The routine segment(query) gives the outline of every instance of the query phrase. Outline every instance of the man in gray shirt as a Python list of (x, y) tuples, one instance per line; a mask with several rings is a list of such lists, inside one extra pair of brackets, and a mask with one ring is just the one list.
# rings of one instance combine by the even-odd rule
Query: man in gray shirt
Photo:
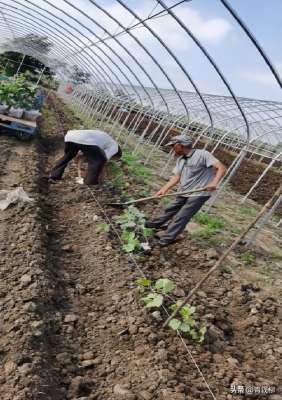
[(182, 232), (189, 221), (200, 209), (209, 198), (214, 190), (216, 189), (219, 182), (225, 172), (225, 166), (208, 151), (200, 149), (193, 149), (193, 141), (188, 137), (184, 135), (180, 135), (173, 138), (167, 145), (173, 146), (174, 153), (179, 156), (171, 178), (156, 194), (157, 197), (161, 197), (167, 193), (170, 189), (180, 183), (180, 192), (194, 190), (200, 188), (205, 188), (206, 190), (191, 196), (187, 195), (176, 197), (175, 201), (166, 208), (163, 214), (152, 220), (146, 223), (146, 227), (157, 229), (170, 222), (165, 233), (160, 237), (159, 245), (164, 247), (174, 242), (177, 236)]

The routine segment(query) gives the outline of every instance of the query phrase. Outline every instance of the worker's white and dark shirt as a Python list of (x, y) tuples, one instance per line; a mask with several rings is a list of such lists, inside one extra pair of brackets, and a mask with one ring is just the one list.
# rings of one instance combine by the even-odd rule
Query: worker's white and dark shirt
[[(215, 175), (215, 171), (213, 167), (218, 160), (212, 154), (205, 150), (199, 149), (195, 149), (190, 155), (179, 157), (176, 164), (172, 174), (180, 174), (180, 186), (179, 191), (187, 191), (207, 186), (211, 182)], [(200, 192), (199, 195), (204, 196), (211, 196), (211, 192)]]
[(102, 131), (98, 130), (69, 130), (64, 138), (65, 142), (71, 142), (79, 144), (88, 145), (92, 145), (97, 146), (104, 151), (106, 156), (108, 160), (115, 155), (118, 151), (118, 143), (108, 134)]

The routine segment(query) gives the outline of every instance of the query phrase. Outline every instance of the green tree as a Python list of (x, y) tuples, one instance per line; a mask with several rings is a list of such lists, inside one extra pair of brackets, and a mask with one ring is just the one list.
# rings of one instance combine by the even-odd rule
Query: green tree
[(72, 69), (72, 74), (71, 72), (70, 78), (71, 82), (75, 84), (79, 84), (88, 83), (90, 80), (91, 74), (82, 70), (76, 65), (74, 65)]
[[(23, 55), (25, 48), (27, 52), (32, 48), (44, 56), (47, 56), (50, 50), (51, 50), (52, 44), (46, 36), (41, 36), (34, 34), (28, 34), (28, 35), (21, 37), (16, 38), (2, 46), (5, 51), (4, 53), (0, 54), (0, 69), (8, 76), (12, 76), (16, 73), (21, 62), (23, 58)], [(45, 66), (42, 62), (35, 58), (25, 54), (25, 58), (20, 70), (21, 73), (27, 73), (33, 74), (37, 72), (42, 70)], [(54, 74), (47, 66), (43, 74), (46, 76), (53, 76)], [(15, 51), (10, 51), (10, 49), (22, 49), (23, 53)]]

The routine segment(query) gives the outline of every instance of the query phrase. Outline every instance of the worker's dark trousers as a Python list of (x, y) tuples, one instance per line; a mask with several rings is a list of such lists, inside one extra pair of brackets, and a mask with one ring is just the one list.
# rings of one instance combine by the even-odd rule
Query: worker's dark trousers
[(99, 183), (99, 177), (105, 164), (107, 161), (104, 151), (95, 145), (89, 145), (79, 144), (71, 142), (65, 142), (64, 156), (57, 162), (55, 166), (52, 170), (49, 177), (55, 180), (60, 180), (62, 177), (65, 169), (69, 162), (74, 159), (80, 149), (82, 152), (86, 159), (88, 166), (86, 176), (84, 179), (84, 183), (88, 185), (94, 185)]
[(178, 196), (173, 203), (168, 206), (164, 211), (164, 213), (155, 219), (149, 222), (152, 222), (160, 227), (166, 223), (171, 220), (171, 221), (161, 239), (162, 242), (171, 242), (183, 231), (190, 220), (200, 209), (203, 205), (209, 198), (209, 196), (188, 197), (184, 197)]

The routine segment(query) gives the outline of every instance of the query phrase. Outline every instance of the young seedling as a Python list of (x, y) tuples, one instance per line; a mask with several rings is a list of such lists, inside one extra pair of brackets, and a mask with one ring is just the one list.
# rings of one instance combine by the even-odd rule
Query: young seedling
[(108, 233), (110, 230), (110, 225), (106, 223), (102, 223), (97, 226), (99, 227), (97, 227), (99, 232), (101, 232)]
[[(179, 313), (180, 317), (179, 319), (173, 318), (169, 323), (169, 327), (174, 330), (179, 330), (183, 332), (188, 334), (192, 339), (201, 343), (202, 343), (205, 337), (206, 327), (204, 326), (198, 328), (197, 323), (193, 316), (197, 308), (188, 304), (187, 304), (183, 307), (182, 307)], [(181, 300), (170, 306), (171, 311), (175, 311), (175, 309), (181, 304)]]
[(115, 218), (116, 223), (119, 225), (122, 231), (121, 238), (124, 242), (122, 249), (128, 253), (133, 252), (136, 250), (151, 250), (147, 239), (151, 236), (152, 230), (145, 227), (145, 217), (143, 213), (133, 206), (129, 206), (122, 215)]
[(135, 232), (124, 230), (122, 233), (121, 238), (125, 243), (124, 245), (123, 243), (122, 249), (127, 253), (128, 253), (132, 252), (140, 247), (140, 243), (138, 239), (135, 235)]
[(18, 107), (28, 110), (32, 108), (35, 100), (35, 96), (36, 90), (35, 86), (27, 82), (23, 76), (20, 76), (14, 79), (10, 79), (0, 82), (0, 103), (5, 104), (9, 106)]
[[(139, 290), (143, 293), (147, 293), (146, 296), (141, 299), (145, 304), (145, 308), (160, 308), (166, 300), (170, 302), (172, 300), (167, 295), (173, 291), (175, 287), (175, 283), (169, 279), (165, 278), (159, 279), (155, 282), (145, 278), (139, 278), (137, 282)], [(194, 317), (196, 311), (196, 307), (186, 304), (180, 311), (179, 318), (173, 318), (169, 323), (169, 327), (173, 330), (182, 332), (186, 334), (196, 341), (200, 343), (204, 341), (206, 331), (206, 327), (198, 324)], [(172, 312), (181, 304), (180, 300), (175, 303), (170, 304), (169, 308)]]
[(164, 295), (166, 295), (171, 292), (172, 292), (175, 287), (175, 286), (174, 282), (166, 278), (161, 278), (163, 279), (158, 279), (153, 285), (151, 280), (143, 279), (137, 281), (139, 288), (143, 289), (145, 288), (149, 288), (151, 289), (150, 293), (146, 294), (148, 295), (142, 298), (142, 299), (146, 305), (146, 308), (160, 307), (163, 303), (164, 299)]

